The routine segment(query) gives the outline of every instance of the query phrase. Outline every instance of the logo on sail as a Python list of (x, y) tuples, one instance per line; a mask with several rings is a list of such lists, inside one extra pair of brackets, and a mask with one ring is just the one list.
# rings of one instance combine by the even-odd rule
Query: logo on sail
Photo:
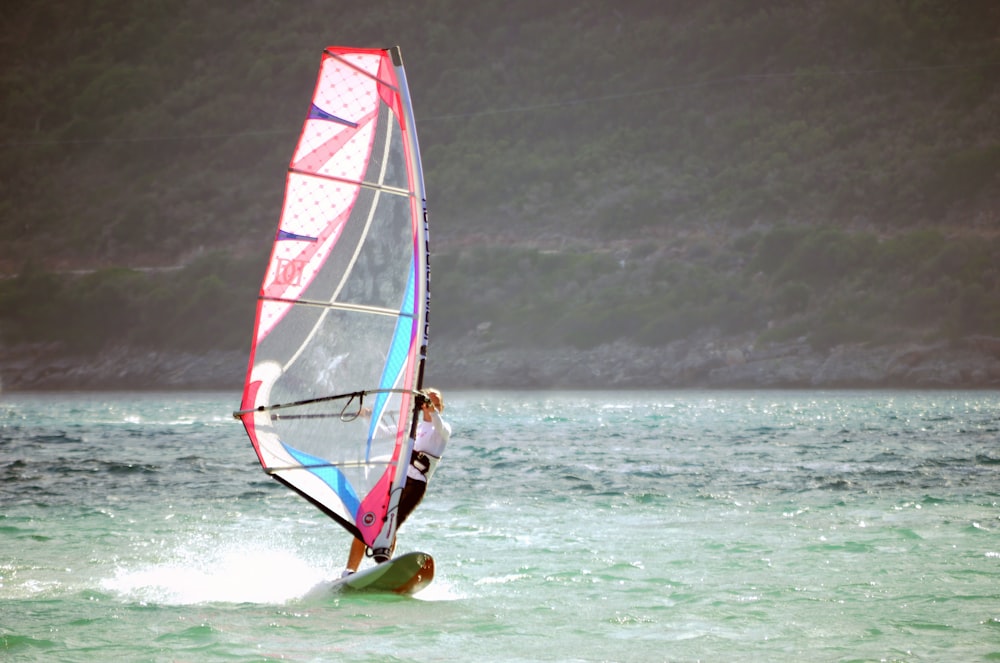
[(300, 259), (291, 259), (277, 258), (275, 268), (275, 275), (273, 283), (280, 285), (291, 286), (301, 286), (303, 273), (307, 261)]

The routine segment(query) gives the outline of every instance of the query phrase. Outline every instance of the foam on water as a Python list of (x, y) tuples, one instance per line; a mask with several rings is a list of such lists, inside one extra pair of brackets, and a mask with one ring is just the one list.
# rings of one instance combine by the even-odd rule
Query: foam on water
[[(168, 605), (185, 605), (211, 603), (248, 603), (281, 604), (306, 596), (311, 589), (329, 579), (329, 569), (320, 568), (288, 551), (277, 549), (249, 548), (240, 546), (221, 548), (204, 555), (195, 556), (180, 550), (168, 555), (168, 561), (118, 569), (113, 577), (104, 580), (99, 584), (103, 590), (114, 592), (125, 600)], [(275, 573), (262, 571), (280, 570)]]

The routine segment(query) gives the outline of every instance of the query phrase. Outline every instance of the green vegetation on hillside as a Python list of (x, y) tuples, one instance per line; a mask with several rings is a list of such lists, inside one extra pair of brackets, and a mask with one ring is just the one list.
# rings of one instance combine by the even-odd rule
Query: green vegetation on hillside
[[(1000, 239), (947, 238), (934, 231), (912, 231), (888, 239), (827, 228), (782, 227), (765, 233), (746, 233), (717, 245), (702, 238), (667, 252), (648, 242), (616, 253), (560, 253), (526, 249), (477, 249), (435, 256), (431, 316), (435, 336), (443, 341), (470, 333), (505, 347), (589, 347), (622, 339), (657, 347), (710, 329), (726, 335), (752, 333), (759, 341), (781, 341), (803, 337), (818, 349), (844, 343), (873, 343), (946, 339), (977, 334), (1000, 335)], [(260, 265), (265, 259), (235, 261), (214, 253), (177, 272), (143, 273), (118, 267), (68, 279), (31, 268), (17, 278), (0, 282), (0, 318), (7, 341), (49, 341), (79, 352), (120, 345), (194, 351), (247, 347)]]
[(146, 272), (125, 268), (109, 268), (78, 276), (57, 275), (29, 265), (15, 278), (0, 281), (0, 327), (5, 343), (53, 343), (72, 353), (90, 353), (106, 347), (129, 346), (141, 348), (192, 351), (249, 347), (249, 336), (254, 314), (254, 300), (266, 254), (236, 261), (222, 254), (204, 255), (181, 270)]
[(830, 228), (783, 227), (764, 233), (746, 233), (718, 246), (705, 241), (693, 241), (681, 251), (661, 252), (648, 243), (617, 254), (547, 254), (529, 250), (476, 250), (440, 258), (442, 278), (435, 278), (435, 294), (444, 291), (440, 305), (434, 299), (433, 314), (447, 319), (449, 329), (474, 333), (480, 323), (490, 322), (488, 334), (505, 345), (591, 346), (623, 338), (654, 347), (709, 329), (725, 334), (753, 333), (764, 342), (804, 337), (817, 348), (846, 343), (875, 343), (952, 338), (975, 334), (1000, 335), (1000, 239), (947, 238), (934, 231), (914, 231), (883, 240), (869, 233), (853, 234)]
[(439, 335), (458, 337), (485, 321), (497, 343), (589, 346), (622, 337), (651, 346), (713, 329), (774, 339), (807, 337), (816, 345), (999, 332), (996, 229), (1000, 221), (1000, 39), (1000, 5), (990, 0), (821, 0), (810, 2), (719, 0), (508, 0), (351, 3), (157, 0), (45, 0), (5, 4), (0, 11), (0, 274), (13, 277), (0, 282), (0, 343), (53, 339), (80, 353), (111, 343), (196, 350), (245, 345), (264, 256), (280, 209), (284, 173), (314, 80), (320, 49), (328, 43), (402, 47), (415, 100), (435, 240), (433, 326)]

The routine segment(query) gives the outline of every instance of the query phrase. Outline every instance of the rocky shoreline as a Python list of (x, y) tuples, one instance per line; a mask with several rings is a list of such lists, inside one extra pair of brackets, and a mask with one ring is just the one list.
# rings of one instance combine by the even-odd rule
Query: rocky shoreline
[[(889, 346), (843, 345), (826, 350), (815, 350), (803, 340), (757, 347), (747, 338), (681, 340), (660, 348), (643, 348), (620, 342), (587, 350), (496, 347), (486, 340), (471, 336), (431, 350), (425, 382), (447, 389), (651, 389), (668, 388), (753, 389), (791, 388), (796, 389), (889, 388), (1000, 389), (1000, 338), (978, 336), (951, 342)], [(51, 345), (33, 344), (0, 349), (0, 386), (4, 391), (95, 390), (239, 390), (246, 371), (247, 354), (242, 352), (222, 351), (198, 354), (116, 348), (85, 357), (66, 355)]]

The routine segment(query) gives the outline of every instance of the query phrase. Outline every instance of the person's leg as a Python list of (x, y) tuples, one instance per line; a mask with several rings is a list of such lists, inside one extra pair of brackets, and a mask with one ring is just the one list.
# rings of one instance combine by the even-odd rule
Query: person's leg
[[(426, 490), (426, 482), (411, 479), (407, 483), (400, 497), (399, 510), (400, 517), (398, 526), (401, 526), (406, 519), (418, 505), (422, 499)], [(361, 539), (353, 538), (349, 558), (344, 574), (356, 572), (362, 560), (367, 546)], [(384, 561), (390, 559), (395, 549), (396, 541), (394, 538), (392, 545), (388, 551), (388, 556), (380, 559)], [(378, 556), (375, 561), (381, 561)]]
[(355, 537), (352, 541), (349, 557), (347, 564), (346, 570), (352, 572), (350, 573), (356, 572), (362, 560), (366, 547), (365, 543), (361, 540)]
[(427, 483), (424, 481), (419, 481), (411, 478), (407, 481), (400, 498), (399, 509), (399, 520), (397, 528), (403, 524), (410, 514), (414, 511), (421, 501), (426, 491)]
[(393, 555), (398, 539), (398, 529), (420, 503), (426, 491), (427, 482), (409, 479), (406, 484), (400, 497), (399, 510), (400, 515), (397, 530), (397, 537), (394, 539), (389, 551), (389, 559)]

